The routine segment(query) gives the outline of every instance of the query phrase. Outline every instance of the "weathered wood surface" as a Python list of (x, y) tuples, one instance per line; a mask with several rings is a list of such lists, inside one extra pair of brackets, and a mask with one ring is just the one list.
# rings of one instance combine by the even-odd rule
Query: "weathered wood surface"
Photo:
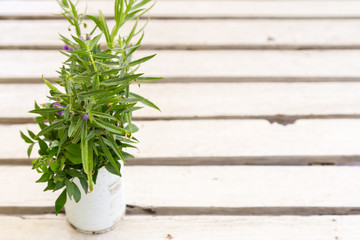
[(53, 240), (73, 239), (82, 240), (92, 239), (96, 240), (119, 239), (135, 240), (144, 239), (152, 240), (167, 239), (179, 239), (196, 240), (200, 239), (215, 240), (222, 239), (233, 240), (244, 239), (261, 240), (265, 239), (288, 240), (290, 235), (293, 240), (327, 240), (331, 239), (352, 240), (356, 240), (360, 234), (359, 226), (360, 222), (360, 216), (326, 216), (302, 217), (286, 216), (278, 217), (256, 216), (252, 217), (230, 216), (158, 216), (154, 217), (148, 216), (127, 216), (115, 230), (102, 235), (85, 235), (77, 232), (69, 226), (63, 214), (57, 217), (50, 215), (38, 215), (34, 216), (0, 216), (0, 231), (4, 239), (11, 240), (23, 240), (25, 235), (32, 236), (33, 239), (44, 240), (48, 240), (50, 235)]
[[(156, 6), (151, 12), (152, 18), (360, 18), (360, 13), (358, 10), (360, 7), (360, 1), (322, 1), (312, 0), (306, 1), (180, 1), (159, 1)], [(6, 0), (0, 2), (0, 18), (60, 18), (52, 13), (59, 13), (59, 7), (55, 1), (12, 1)], [(110, 1), (88, 1), (88, 13), (92, 14), (97, 13), (100, 7), (106, 15), (111, 16), (113, 13), (113, 3)], [(83, 9), (84, 2), (81, 2), (79, 8)]]
[[(325, 20), (321, 21), (313, 20), (256, 20), (258, 21), (247, 20), (151, 20), (147, 27), (146, 33), (143, 42), (143, 49), (150, 49), (154, 48), (163, 49), (219, 49), (224, 48), (241, 49), (268, 48), (291, 49), (324, 48), (358, 48), (360, 45), (360, 34), (356, 33), (360, 26), (360, 20)], [(50, 21), (38, 20), (16, 21), (10, 20), (1, 22), (0, 27), (0, 32), (8, 33), (12, 34), (3, 34), (0, 39), (0, 47), (5, 49), (9, 48), (13, 49), (20, 48), (53, 49), (61, 49), (62, 44), (57, 33), (67, 34), (67, 22), (63, 20), (54, 20)], [(122, 33), (127, 33), (130, 27), (125, 27)]]
[[(155, 121), (135, 122), (141, 130), (134, 135), (142, 141), (137, 145), (140, 150), (130, 151), (137, 157), (143, 158), (199, 157), (205, 157), (268, 156), (302, 156), (313, 155), (317, 156), (326, 155), (360, 155), (359, 141), (355, 136), (360, 135), (360, 120), (336, 119), (338, 120), (298, 120), (296, 124), (284, 126), (277, 124), (271, 124), (264, 120), (203, 120), (195, 121), (191, 120), (173, 121)], [(34, 123), (24, 125), (0, 125), (0, 131), (5, 137), (0, 139), (0, 146), (1, 158), (13, 158), (22, 159), (26, 158), (26, 150), (28, 145), (21, 140), (19, 130), (33, 129), (38, 130)]]
[[(142, 85), (137, 91), (157, 103), (163, 109), (162, 113), (146, 109), (135, 117), (145, 120), (170, 119), (177, 121), (136, 121), (142, 130), (136, 135), (141, 141), (136, 156), (125, 169), (128, 215), (118, 229), (104, 235), (86, 236), (75, 232), (66, 222), (63, 215), (57, 217), (41, 214), (53, 213), (56, 194), (41, 192), (46, 184), (35, 184), (38, 174), (31, 170), (25, 154), (27, 145), (20, 139), (19, 130), (36, 129), (34, 124), (0, 124), (0, 131), (4, 137), (0, 139), (0, 214), (9, 214), (0, 216), (0, 238), (17, 240), (29, 236), (38, 239), (113, 239), (255, 239), (359, 239), (360, 193), (359, 166), (330, 166), (239, 166), (240, 164), (318, 164), (336, 163), (360, 165), (359, 140), (360, 120), (338, 118), (359, 118), (360, 49), (360, 35), (356, 33), (360, 25), (360, 1), (291, 1), (200, 1), (160, 0), (151, 13), (153, 19), (147, 29), (143, 50), (162, 49), (155, 60), (142, 66), (142, 70), (149, 75), (165, 76), (163, 83)], [(45, 101), (46, 88), (41, 84), (23, 84), (40, 82), (42, 73), (51, 78), (56, 77), (55, 71), (62, 61), (61, 54), (51, 51), (61, 47), (57, 32), (67, 32), (62, 20), (53, 13), (60, 11), (55, 1), (37, 0), (0, 1), (0, 20), (0, 32), (4, 33), (0, 39), (0, 83), (0, 95), (0, 123), (18, 123), (30, 121), (32, 116), (26, 113), (32, 107), (34, 99)], [(111, 18), (113, 1), (90, 0), (89, 13), (100, 7)], [(301, 118), (331, 118), (327, 120), (299, 120), (287, 126), (267, 122), (286, 116), (284, 123)], [(288, 51), (295, 49), (334, 49), (330, 51), (309, 50), (303, 51)], [(139, 57), (154, 51), (140, 51)], [(306, 217), (277, 215), (308, 215)], [(220, 166), (231, 163), (237, 166)], [(39, 214), (34, 217), (22, 214)], [(183, 51), (193, 49), (204, 51)], [(274, 83), (281, 80), (288, 83)], [(308, 83), (289, 83), (302, 81)]]
[[(141, 119), (221, 118), (252, 118), (261, 117), (265, 119), (274, 120), (275, 115), (282, 115), (296, 118), (312, 117), (317, 118), (352, 117), (360, 114), (360, 83), (346, 83), (192, 83), (154, 84), (143, 84), (139, 87), (134, 84), (132, 88), (133, 91), (154, 101), (161, 108), (161, 112), (150, 108), (145, 108), (135, 112), (134, 116)], [(40, 104), (47, 101), (48, 89), (45, 84), (1, 84), (0, 89), (0, 118), (4, 121), (24, 121), (30, 121), (37, 115), (28, 113), (29, 110), (33, 109), (35, 100)]]
[[(176, 212), (181, 215), (188, 214), (219, 214), (219, 209), (225, 214), (251, 214), (247, 208), (252, 208), (254, 212), (258, 214), (259, 209), (264, 209), (264, 213), (274, 208), (272, 214), (276, 214), (276, 208), (284, 208), (294, 215), (309, 214), (307, 208), (316, 208), (324, 214), (329, 214), (339, 211), (343, 208), (350, 212), (359, 212), (360, 206), (360, 192), (353, 189), (360, 189), (359, 167), (329, 167), (319, 166), (303, 167), (299, 166), (293, 167), (269, 166), (265, 167), (255, 166), (178, 166), (127, 166), (125, 170), (126, 182), (126, 194), (127, 204), (148, 210), (154, 214), (172, 214)], [(1, 166), (0, 181), (3, 185), (0, 189), (0, 210), (5, 212), (9, 209), (22, 208), (23, 213), (26, 214), (26, 208), (34, 207), (47, 208), (52, 207), (58, 193), (42, 192), (46, 184), (33, 183), (40, 176), (29, 167), (19, 166), (14, 167)], [(301, 210), (296, 209), (301, 206)]]
[[(163, 76), (169, 80), (176, 79), (181, 79), (185, 81), (190, 81), (194, 78), (204, 78), (208, 81), (215, 80), (220, 81), (227, 78), (240, 78), (244, 79), (249, 78), (287, 78), (307, 78), (308, 81), (318, 78), (328, 79), (337, 78), (354, 78), (358, 79), (360, 76), (360, 62), (358, 58), (360, 54), (360, 50), (350, 50), (317, 51), (313, 50), (305, 51), (240, 51), (242, 50), (230, 51), (159, 51), (157, 55), (152, 61), (144, 63), (141, 67), (139, 71), (146, 72), (148, 76)], [(0, 50), (0, 63), (2, 70), (0, 73), (0, 78), (5, 80), (13, 78), (18, 79), (39, 79), (43, 73), (47, 77), (57, 77), (56, 71), (61, 61), (65, 60), (65, 56), (55, 51), (44, 51), (26, 50), (22, 51)], [(140, 51), (135, 57), (139, 58), (145, 55), (151, 55), (155, 51)], [(36, 58), (36, 64), (33, 63)]]

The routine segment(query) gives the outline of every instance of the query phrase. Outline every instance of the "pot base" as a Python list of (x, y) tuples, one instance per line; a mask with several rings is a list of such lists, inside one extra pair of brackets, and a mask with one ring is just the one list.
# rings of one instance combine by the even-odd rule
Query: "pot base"
[(120, 219), (119, 217), (119, 219), (110, 227), (102, 230), (95, 231), (91, 231), (85, 230), (78, 228), (71, 223), (66, 217), (66, 219), (70, 226), (76, 230), (78, 232), (91, 235), (96, 235), (105, 233), (114, 229), (118, 227), (123, 219), (125, 215), (125, 210)]

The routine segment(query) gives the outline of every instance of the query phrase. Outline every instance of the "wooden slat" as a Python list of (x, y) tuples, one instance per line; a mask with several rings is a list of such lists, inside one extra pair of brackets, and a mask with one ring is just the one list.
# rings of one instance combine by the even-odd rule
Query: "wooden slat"
[[(326, 118), (344, 116), (349, 117), (360, 114), (360, 83), (176, 83), (172, 84), (144, 84), (139, 88), (134, 84), (131, 90), (154, 101), (161, 109), (161, 113), (151, 108), (144, 108), (133, 115), (138, 118), (159, 119), (208, 118), (253, 118), (260, 117), (271, 120), (277, 115), (285, 115), (281, 118), (286, 121), (286, 116), (291, 116), (295, 118), (316, 117)], [(5, 120), (10, 118), (14, 120), (28, 118), (30, 122), (36, 115), (27, 113), (33, 108), (35, 99), (38, 103), (47, 102), (48, 88), (43, 84), (2, 84), (0, 88), (0, 118)]]
[[(360, 18), (360, 13), (356, 10), (360, 8), (359, 1), (336, 1), (331, 1), (159, 1), (156, 6), (151, 12), (152, 18)], [(55, 1), (2, 1), (0, 7), (0, 17), (5, 18), (60, 18), (52, 14), (60, 11)], [(107, 15), (113, 15), (113, 3), (110, 1), (88, 1), (88, 13), (97, 13), (99, 8)], [(81, 2), (80, 9), (84, 9), (84, 2)]]
[[(126, 216), (125, 218), (116, 229), (104, 235), (93, 235), (91, 239), (101, 240), (112, 239), (124, 239), (131, 240), (146, 239), (150, 240), (167, 239), (181, 239), (196, 240), (201, 239), (214, 240), (223, 239), (232, 240), (245, 239), (260, 240), (267, 239), (288, 240), (290, 235), (292, 240), (318, 240), (341, 239), (356, 239), (360, 234), (359, 228), (360, 220), (360, 216), (324, 216), (302, 217), (287, 216), (279, 217), (268, 217), (210, 216), (172, 216), (166, 217), (160, 216), (155, 217), (143, 216)], [(40, 215), (36, 216), (0, 216), (0, 226), (3, 238), (10, 240), (22, 240), (30, 235), (35, 239), (42, 240), (47, 240), (50, 235), (52, 240), (74, 239), (83, 240), (91, 237), (75, 231), (66, 221), (63, 215), (56, 217), (52, 215)]]
[[(290, 80), (294, 78), (310, 81), (319, 79), (327, 80), (347, 78), (356, 78), (360, 77), (360, 61), (357, 61), (360, 54), (360, 50), (344, 51), (242, 51), (160, 51), (154, 59), (142, 65), (139, 70), (151, 75), (167, 77), (169, 82), (173, 79), (189, 81), (193, 78), (205, 79), (207, 81), (220, 81), (224, 78), (240, 79), (257, 78), (258, 80), (284, 78)], [(1, 58), (0, 63), (2, 70), (0, 73), (0, 79), (39, 79), (43, 73), (47, 77), (53, 77), (57, 76), (55, 70), (59, 68), (65, 56), (55, 51), (39, 51), (29, 50), (19, 51), (2, 50), (0, 53)], [(140, 51), (135, 57), (153, 54), (155, 51)]]
[[(153, 20), (148, 24), (143, 43), (143, 48), (180, 49), (209, 49), (228, 48), (237, 49), (251, 48), (249, 49), (260, 48), (297, 49), (312, 48), (356, 48), (360, 46), (360, 34), (356, 34), (360, 26), (360, 20), (325, 20), (321, 21), (307, 20), (260, 20), (256, 21), (242, 20), (205, 20), (201, 21), (195, 20)], [(62, 44), (57, 33), (67, 33), (67, 28), (68, 24), (62, 20), (45, 21), (41, 20), (33, 20), (31, 21), (3, 21), (0, 25), (0, 32), (11, 32), (11, 34), (4, 34), (0, 39), (0, 48), (15, 48), (60, 49)], [(123, 32), (127, 32), (129, 28), (125, 28)]]
[[(333, 214), (345, 209), (347, 213), (358, 213), (360, 209), (360, 198), (359, 191), (354, 190), (360, 187), (359, 167), (327, 167), (321, 166), (303, 167), (299, 166), (295, 167), (225, 166), (201, 166), (193, 167), (187, 166), (181, 167), (127, 166), (125, 171), (127, 204), (145, 209), (154, 214), (213, 214), (253, 214), (247, 208), (252, 209), (255, 214), (259, 214), (259, 209), (263, 210), (262, 214), (268, 213), (279, 214), (278, 209), (287, 209), (287, 214), (299, 215), (316, 214), (318, 210), (323, 214)], [(28, 167), (11, 167), (1, 166), (0, 180), (2, 184), (0, 191), (0, 210), (9, 213), (12, 209), (19, 214), (18, 208), (22, 208), (25, 215), (27, 207), (30, 212), (32, 207), (45, 208), (53, 207), (54, 201), (59, 193), (43, 192), (42, 190), (47, 184), (33, 183), (40, 175)]]
[[(284, 126), (277, 124), (271, 124), (263, 120), (210, 120), (188, 121), (160, 121), (140, 122), (136, 123), (141, 130), (134, 135), (141, 141), (138, 145), (140, 151), (132, 151), (138, 158), (156, 158), (161, 157), (165, 158), (178, 157), (205, 157), (268, 156), (290, 156), (355, 155), (360, 155), (359, 141), (354, 136), (360, 135), (360, 120), (336, 120), (299, 120), (293, 125)], [(25, 125), (0, 125), (0, 131), (4, 137), (0, 139), (0, 146), (1, 158), (7, 159), (12, 158), (25, 159), (27, 146), (20, 137), (19, 130), (37, 129), (33, 123)]]

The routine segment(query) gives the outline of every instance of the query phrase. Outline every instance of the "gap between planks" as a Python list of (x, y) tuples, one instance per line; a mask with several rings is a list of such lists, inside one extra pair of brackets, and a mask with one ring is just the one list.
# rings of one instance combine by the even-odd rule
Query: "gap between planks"
[[(192, 121), (209, 120), (265, 120), (272, 124), (275, 123), (285, 126), (291, 124), (295, 124), (297, 120), (314, 119), (360, 119), (360, 114), (320, 114), (298, 115), (291, 115), (278, 114), (274, 115), (256, 115), (244, 116), (240, 115), (236, 116), (221, 115), (203, 116), (167, 116), (161, 117), (157, 116), (153, 117), (133, 117), (133, 121), (171, 121), (188, 120)], [(21, 124), (36, 123), (33, 118), (19, 117), (0, 117), (0, 124)]]
[[(213, 44), (201, 45), (193, 44), (183, 45), (179, 44), (175, 45), (171, 44), (166, 44), (156, 45), (144, 44), (138, 49), (143, 50), (159, 50), (157, 51), (166, 50), (180, 51), (211, 50), (285, 50), (299, 50), (297, 51), (306, 50), (360, 50), (360, 44), (352, 44), (348, 45), (344, 44), (304, 44), (234, 44), (230, 45), (224, 44)], [(40, 45), (0, 45), (0, 50), (51, 50), (62, 50), (62, 46)]]
[[(291, 76), (277, 76), (279, 77), (265, 76), (257, 77), (251, 76), (247, 76), (229, 77), (225, 76), (205, 77), (198, 77), (193, 76), (189, 77), (166, 77), (159, 82), (154, 82), (150, 84), (173, 83), (270, 83), (274, 82), (285, 83), (302, 82), (306, 83), (319, 82), (360, 82), (360, 77), (347, 77), (349, 76), (340, 77), (326, 76), (328, 77), (308, 76), (301, 76), (297, 77)], [(27, 78), (7, 77), (0, 77), (0, 84), (43, 84), (44, 82), (41, 78), (25, 77)], [(53, 83), (56, 78), (51, 78), (46, 78)]]
[[(304, 216), (327, 215), (360, 215), (360, 207), (291, 207), (247, 207), (145, 207), (133, 205), (126, 205), (126, 215), (140, 215), (163, 216), (185, 216), (190, 215), (194, 216), (198, 215), (221, 216)], [(0, 206), (0, 215), (32, 215), (55, 214), (55, 210), (54, 207), (47, 206), (41, 207), (30, 207), (8, 206)], [(60, 213), (64, 213), (63, 209)]]
[[(126, 161), (128, 166), (211, 166), (240, 165), (279, 166), (292, 166), (315, 165), (360, 165), (360, 155), (340, 155), (336, 156), (332, 155), (315, 156), (244, 156), (228, 157), (224, 156), (194, 157), (155, 157), (128, 159)], [(15, 166), (30, 166), (33, 159), (21, 158), (0, 158), (0, 165)]]

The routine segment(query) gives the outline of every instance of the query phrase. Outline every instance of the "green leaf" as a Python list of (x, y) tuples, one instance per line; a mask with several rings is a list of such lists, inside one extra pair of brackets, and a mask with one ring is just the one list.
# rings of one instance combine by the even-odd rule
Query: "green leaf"
[(65, 186), (65, 181), (57, 181), (53, 190), (54, 191), (56, 191), (60, 189)]
[(78, 187), (75, 183), (73, 183), (74, 189), (74, 193), (73, 195), (75, 202), (79, 202), (81, 198), (81, 193)]
[(136, 79), (136, 82), (151, 82), (163, 79), (162, 77), (140, 77)]
[(65, 179), (66, 191), (69, 198), (70, 199), (72, 199), (72, 197), (74, 194), (74, 184), (70, 181), (67, 179)]
[(50, 161), (49, 165), (51, 170), (54, 172), (55, 172), (58, 170), (58, 166), (59, 167), (57, 162), (55, 161)]
[(153, 103), (147, 99), (146, 99), (141, 96), (134, 93), (129, 93), (129, 95), (134, 97), (138, 99), (139, 101), (139, 102), (143, 103), (143, 104), (158, 110), (160, 111), (160, 109)]
[(67, 132), (66, 134), (65, 130), (62, 129), (58, 131), (58, 133), (60, 140), (57, 153), (57, 157), (59, 155), (62, 149), (63, 144), (64, 144), (67, 139)]
[(82, 163), (82, 159), (81, 156), (76, 156), (68, 152), (64, 152), (65, 155), (67, 159), (71, 161), (74, 164), (80, 164)]
[(132, 11), (139, 8), (143, 6), (152, 0), (144, 0), (142, 1), (141, 1), (137, 4), (133, 6), (132, 7), (131, 9)]
[(86, 49), (87, 49), (87, 47), (85, 43), (83, 41), (76, 37), (72, 35), (72, 38), (79, 44), (81, 48)]
[(74, 177), (82, 178), (83, 176), (80, 172), (74, 169), (69, 169), (67, 172), (67, 174), (71, 175), (69, 176), (76, 178)]
[(34, 143), (30, 144), (30, 145), (27, 150), (27, 154), (28, 158), (30, 158), (33, 147), (35, 143)]
[(105, 37), (109, 47), (112, 48), (111, 43), (111, 38), (107, 24), (104, 14), (100, 11), (99, 12), (99, 19), (103, 28), (102, 27), (102, 31), (105, 35)]
[(133, 133), (135, 133), (139, 131), (138, 127), (134, 124), (131, 124), (131, 128), (130, 130), (130, 125), (128, 125), (123, 129), (125, 129)]
[(122, 84), (126, 83), (143, 75), (143, 73), (139, 74), (136, 74), (130, 75), (123, 77), (119, 78), (115, 78), (102, 81), (100, 84), (100, 85), (111, 86)]
[(103, 31), (103, 27), (102, 24), (99, 19), (91, 15), (85, 15), (85, 16), (93, 21), (101, 31)]
[(61, 120), (59, 121), (54, 123), (48, 126), (47, 126), (40, 131), (35, 137), (35, 139), (37, 139), (41, 136), (54, 129), (58, 127), (63, 124), (63, 120)]
[(55, 209), (56, 215), (62, 210), (65, 204), (67, 199), (66, 194), (66, 189), (63, 190), (63, 191), (57, 199), (55, 203)]
[(26, 136), (22, 131), (20, 131), (21, 135), (21, 136), (25, 142), (30, 144), (34, 143), (31, 139)]
[(68, 136), (70, 137), (74, 136), (72, 135), (77, 132), (80, 127), (82, 121), (81, 117), (77, 117), (72, 120), (74, 121), (71, 121), (68, 132)]
[(90, 41), (89, 50), (90, 51), (94, 50), (93, 49), (96, 45), (102, 36), (102, 34), (100, 34), (96, 36)]
[(112, 120), (116, 122), (119, 122), (119, 120), (115, 117), (111, 115), (104, 113), (100, 112), (96, 112), (94, 111), (91, 113), (95, 116), (100, 117), (106, 119)]
[(30, 136), (33, 140), (35, 137), (35, 135), (32, 131), (28, 130), (29, 137)]
[(157, 55), (155, 54), (153, 55), (151, 55), (137, 60), (133, 61), (128, 64), (130, 66), (134, 66), (145, 62), (151, 59), (155, 56)]
[(51, 90), (61, 93), (55, 86), (52, 85), (54, 84), (52, 84), (42, 76), (42, 78), (43, 80), (50, 90)]
[(81, 185), (85, 193), (86, 195), (88, 191), (88, 183), (86, 179), (84, 178), (79, 178)]
[(64, 152), (65, 155), (72, 163), (77, 164), (81, 164), (82, 162), (81, 153), (81, 149), (79, 144), (70, 144), (63, 148), (67, 151)]
[(50, 174), (48, 173), (43, 173), (45, 174), (41, 174), (43, 175), (36, 181), (37, 183), (42, 182), (47, 182), (49, 180)]
[(63, 110), (63, 108), (59, 108), (61, 107), (57, 108), (45, 108), (37, 109), (29, 111), (29, 113), (33, 113), (42, 114), (51, 113), (58, 112)]
[(40, 148), (39, 151), (40, 156), (41, 155), (47, 155), (47, 151), (48, 147), (46, 143), (41, 139), (39, 137), (38, 142)]
[[(106, 170), (115, 175), (120, 176), (118, 172), (117, 171), (110, 162), (106, 163), (105, 166)], [(120, 163), (117, 161), (115, 161), (115, 162), (117, 166), (117, 168), (119, 168), (120, 170), (121, 166)]]
[(114, 174), (121, 176), (120, 169), (116, 163), (116, 162), (112, 156), (111, 153), (105, 144), (103, 139), (101, 136), (99, 139), (100, 146), (102, 150), (109, 162), (115, 170), (115, 172)]
[(139, 19), (140, 18), (137, 18), (135, 23), (125, 42), (125, 46), (127, 46), (129, 44), (135, 33)]
[(112, 136), (108, 134), (106, 134), (106, 137), (109, 141), (110, 146), (115, 153), (119, 158), (120, 159), (124, 162), (125, 162), (125, 160), (121, 152), (121, 147), (118, 146), (118, 145)]
[[(81, 125), (81, 145), (80, 143), (81, 149), (81, 154), (82, 162), (84, 170), (88, 177), (90, 191), (92, 191), (93, 187), (92, 177), (93, 163), (92, 155), (92, 151), (89, 151), (88, 145), (87, 142), (87, 130), (88, 132), (87, 126), (87, 122), (85, 121), (83, 121)], [(91, 160), (90, 158), (91, 156)]]
[(114, 125), (110, 123), (103, 121), (99, 119), (95, 119), (94, 117), (93, 121), (96, 125), (100, 127), (113, 133), (121, 135), (130, 134), (129, 132), (128, 132), (124, 129), (120, 127)]

